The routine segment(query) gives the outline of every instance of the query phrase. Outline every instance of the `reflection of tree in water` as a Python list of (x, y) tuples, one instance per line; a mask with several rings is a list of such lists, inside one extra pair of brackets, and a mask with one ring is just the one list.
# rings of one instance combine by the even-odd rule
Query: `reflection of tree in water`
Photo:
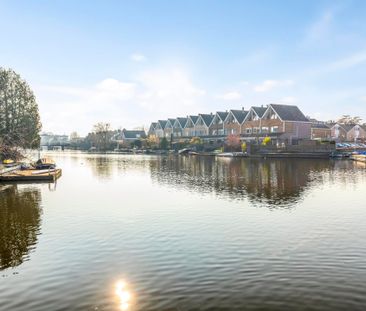
[(332, 168), (332, 163), (327, 160), (305, 160), (293, 159), (279, 160), (273, 159), (269, 160), (255, 159), (232, 159), (224, 158), (216, 159), (209, 157), (168, 157), (151, 163), (151, 170), (152, 178), (162, 183), (171, 184), (201, 192), (214, 192), (221, 196), (225, 196), (235, 199), (249, 198), (251, 201), (275, 205), (285, 206), (298, 201), (305, 189), (311, 185), (313, 181), (317, 180), (316, 174)]
[(110, 179), (114, 173), (125, 173), (123, 172), (134, 170), (143, 172), (147, 170), (151, 161), (157, 161), (158, 157), (139, 155), (92, 155), (86, 158), (85, 161), (86, 165), (91, 168), (94, 175), (101, 179)]
[(92, 156), (94, 157), (90, 157), (86, 158), (87, 166), (88, 164), (91, 168), (93, 172), (93, 174), (103, 179), (108, 179), (111, 177), (112, 173), (113, 166), (112, 163), (112, 159), (108, 157), (104, 156)]
[(41, 197), (40, 190), (33, 188), (25, 188), (21, 190), (14, 185), (8, 187), (4, 190), (0, 191), (0, 270), (5, 268), (14, 267), (22, 263), (25, 257), (36, 243), (41, 221), (41, 216), (42, 210), (40, 206)]

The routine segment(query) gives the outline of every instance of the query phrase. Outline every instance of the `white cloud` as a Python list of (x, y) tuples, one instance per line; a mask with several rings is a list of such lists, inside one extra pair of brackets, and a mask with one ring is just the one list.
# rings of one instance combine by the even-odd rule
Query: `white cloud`
[(143, 54), (139, 53), (134, 53), (130, 55), (131, 60), (135, 61), (136, 62), (143, 62), (147, 60), (147, 59)]
[(218, 99), (223, 99), (221, 100), (229, 101), (238, 100), (242, 98), (242, 94), (236, 91), (231, 91), (217, 96)]
[(275, 88), (280, 87), (291, 86), (294, 82), (291, 80), (266, 80), (262, 82), (262, 83), (255, 86), (254, 89), (255, 92), (267, 92)]
[(331, 71), (348, 69), (352, 67), (366, 63), (366, 51), (361, 51), (339, 60), (332, 63), (328, 66), (328, 72), (329, 70)]
[(114, 128), (123, 127), (133, 128), (137, 126), (148, 125), (155, 120), (169, 117), (184, 116), (190, 113), (197, 113), (202, 107), (201, 105), (205, 97), (205, 91), (195, 86), (187, 72), (177, 68), (172, 69), (143, 71), (133, 82), (126, 82), (111, 78), (105, 79), (94, 85), (86, 87), (52, 86), (40, 86), (35, 89), (45, 130), (60, 133), (69, 133), (75, 129), (85, 135), (95, 123), (102, 121), (110, 122)]
[(306, 39), (306, 41), (318, 41), (328, 35), (331, 29), (332, 24), (334, 17), (334, 13), (333, 11), (328, 9), (323, 13), (321, 17), (312, 24), (310, 26), (307, 30)]

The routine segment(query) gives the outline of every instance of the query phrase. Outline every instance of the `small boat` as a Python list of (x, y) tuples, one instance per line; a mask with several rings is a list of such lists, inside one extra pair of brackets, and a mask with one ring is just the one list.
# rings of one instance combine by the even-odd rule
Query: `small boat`
[(3, 163), (4, 167), (8, 168), (19, 165), (13, 160), (11, 159), (6, 159), (2, 161), (4, 162)]
[(56, 164), (55, 163), (52, 159), (46, 158), (40, 158), (42, 159), (38, 159), (35, 164), (35, 168), (39, 170), (44, 169), (54, 169), (56, 168)]
[(184, 155), (188, 154), (193, 150), (189, 148), (185, 148), (178, 151), (179, 156), (180, 155)]

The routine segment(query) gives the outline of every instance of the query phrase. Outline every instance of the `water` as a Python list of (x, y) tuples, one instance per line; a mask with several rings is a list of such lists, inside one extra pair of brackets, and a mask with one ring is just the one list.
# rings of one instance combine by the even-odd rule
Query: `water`
[(0, 310), (274, 310), (366, 310), (366, 167), (350, 161), (306, 160), (242, 160), (187, 157), (124, 156), (105, 156), (81, 154), (55, 154), (54, 158), (63, 170), (63, 175), (56, 184), (30, 184), (1, 186), (0, 197)]

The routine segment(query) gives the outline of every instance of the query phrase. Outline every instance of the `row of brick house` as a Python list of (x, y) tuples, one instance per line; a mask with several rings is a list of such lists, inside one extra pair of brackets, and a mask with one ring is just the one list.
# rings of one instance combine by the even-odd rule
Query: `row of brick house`
[(359, 141), (366, 141), (366, 125), (352, 124), (332, 123), (320, 122), (312, 119), (311, 134), (311, 139), (323, 139), (333, 140), (339, 142), (346, 141), (350, 142)]
[(243, 109), (205, 114), (192, 115), (185, 117), (180, 117), (172, 119), (160, 120), (152, 123), (149, 129), (149, 135), (155, 135), (158, 137), (174, 138), (183, 137), (192, 137), (196, 136), (209, 139), (223, 137), (232, 134), (241, 136), (243, 140), (250, 140), (262, 138), (268, 136), (279, 141), (283, 141), (292, 142), (301, 139), (311, 139), (312, 122), (305, 116), (297, 106), (290, 105), (270, 104), (265, 107), (252, 107), (248, 110)]

